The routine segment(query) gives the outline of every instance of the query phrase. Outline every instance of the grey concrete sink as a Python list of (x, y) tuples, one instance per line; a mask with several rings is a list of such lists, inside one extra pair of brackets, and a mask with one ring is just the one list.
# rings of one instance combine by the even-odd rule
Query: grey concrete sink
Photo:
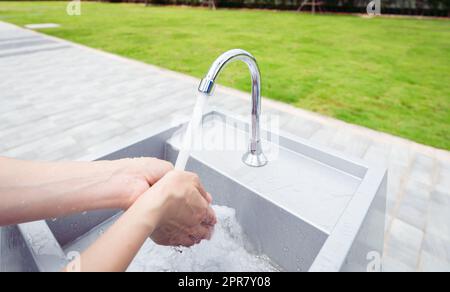
[[(211, 112), (204, 116), (203, 149), (194, 151), (188, 163), (188, 170), (198, 173), (208, 191), (214, 195), (214, 204), (225, 205), (236, 209), (236, 215), (249, 241), (262, 253), (266, 255), (284, 271), (365, 271), (373, 255), (380, 256), (383, 248), (386, 195), (386, 170), (367, 165), (362, 162), (343, 157), (332, 151), (315, 146), (299, 138), (283, 133), (264, 132), (264, 148), (269, 157), (269, 164), (260, 168), (252, 168), (242, 164), (241, 157), (245, 149), (235, 149), (237, 144), (247, 145), (248, 124), (218, 112)], [(14, 227), (4, 228), (1, 233), (1, 257), (0, 268), (4, 270), (57, 270), (66, 263), (65, 254), (74, 250), (81, 250), (98, 237), (101, 229), (114, 221), (117, 210), (106, 210)], [(154, 156), (175, 162), (181, 139), (181, 125), (162, 129), (145, 139), (121, 149), (116, 149), (100, 159), (116, 159), (128, 157)], [(237, 143), (224, 152), (223, 146), (231, 140)], [(41, 238), (39, 248), (32, 241), (37, 236)]]

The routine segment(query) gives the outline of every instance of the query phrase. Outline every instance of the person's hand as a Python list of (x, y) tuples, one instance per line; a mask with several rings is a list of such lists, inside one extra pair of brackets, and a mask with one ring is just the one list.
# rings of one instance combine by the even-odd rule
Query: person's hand
[(116, 189), (117, 195), (121, 197), (121, 209), (128, 209), (136, 200), (140, 196), (144, 193), (167, 173), (173, 169), (173, 165), (169, 162), (154, 158), (134, 158), (132, 159), (124, 159), (112, 161), (115, 170), (108, 183)]
[(148, 216), (156, 219), (155, 226), (150, 237), (156, 243), (160, 245), (181, 246), (191, 246), (198, 243), (204, 239), (210, 239), (216, 220), (214, 212), (210, 206), (212, 199), (211, 195), (206, 192), (201, 184), (198, 176), (193, 173), (178, 171), (171, 171), (161, 179), (145, 194), (136, 202), (148, 209)]
[(156, 183), (160, 179), (169, 171), (173, 170), (173, 166), (170, 162), (163, 160), (155, 158), (149, 157), (142, 157), (140, 158), (132, 158), (117, 160), (117, 162), (121, 164), (123, 170), (129, 174), (133, 174), (136, 176), (146, 180), (148, 184), (152, 185)]

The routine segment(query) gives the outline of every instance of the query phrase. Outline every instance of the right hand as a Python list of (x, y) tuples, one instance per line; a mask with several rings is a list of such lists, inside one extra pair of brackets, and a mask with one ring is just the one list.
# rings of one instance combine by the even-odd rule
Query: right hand
[(217, 221), (214, 212), (210, 206), (212, 199), (211, 195), (204, 190), (199, 178), (196, 174), (192, 173), (174, 170), (169, 172), (162, 178), (144, 195), (149, 201), (153, 207), (152, 211), (157, 214), (156, 226), (150, 237), (156, 243), (160, 245), (181, 246), (191, 246), (198, 243), (204, 239), (210, 239), (215, 225)]

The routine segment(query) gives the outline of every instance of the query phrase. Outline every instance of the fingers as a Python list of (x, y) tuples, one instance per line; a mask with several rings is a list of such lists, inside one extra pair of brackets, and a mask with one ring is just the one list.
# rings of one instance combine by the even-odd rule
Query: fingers
[(207, 198), (206, 198), (209, 204), (211, 204), (213, 200), (213, 199), (211, 194), (207, 192)]
[(167, 237), (167, 234), (165, 234), (165, 240), (159, 242), (152, 238), (156, 243), (161, 245), (178, 246), (190, 247), (201, 242), (201, 241), (205, 239), (209, 240), (211, 237), (213, 232), (213, 228), (206, 226), (198, 225), (196, 227), (184, 230), (179, 230), (178, 233), (174, 234), (170, 237)]
[(159, 161), (161, 165), (161, 167), (164, 173), (166, 173), (174, 169), (174, 165), (171, 162), (163, 160), (159, 160)]
[[(217, 222), (217, 221), (214, 210), (212, 209), (210, 204), (204, 197), (197, 194), (197, 196), (198, 196), (196, 200), (201, 200), (198, 203), (197, 207), (194, 211), (195, 215), (196, 214), (194, 223), (193, 227), (197, 224), (201, 224), (207, 226), (214, 226)], [(207, 192), (206, 194), (210, 196)]]
[(181, 238), (178, 244), (174, 244), (173, 246), (179, 246), (190, 247), (196, 244), (196, 239), (193, 237), (188, 235), (182, 238)]
[(200, 179), (198, 175), (194, 173), (191, 173), (192, 176), (196, 187), (199, 192), (204, 199), (210, 204), (212, 203), (212, 196), (206, 191), (201, 183)]
[(198, 224), (182, 231), (179, 238), (177, 238), (174, 245), (179, 245), (183, 246), (188, 247), (198, 244), (203, 240), (210, 240), (213, 234), (214, 228), (215, 223), (216, 224), (217, 220), (214, 212), (211, 207), (207, 207), (205, 215), (203, 215), (203, 220)]
[(156, 170), (151, 182), (149, 183), (153, 184), (155, 183), (163, 177), (168, 173), (174, 169), (174, 168), (173, 164), (167, 161), (161, 160), (157, 160), (156, 166)]
[(208, 207), (206, 213), (206, 214), (201, 224), (209, 226), (213, 226), (217, 223), (217, 219), (214, 210), (210, 207)]
[[(205, 189), (201, 183), (199, 176), (195, 173), (183, 171), (179, 171), (175, 170), (174, 173), (177, 173), (178, 177), (182, 180), (187, 180), (190, 178), (193, 183), (195, 187), (203, 198), (209, 203), (207, 204), (211, 204), (213, 199), (211, 195)], [(166, 168), (166, 172), (161, 175), (162, 176), (173, 170), (173, 166), (171, 163), (167, 162)], [(162, 163), (164, 162), (163, 160)]]
[(202, 185), (200, 183), (197, 187), (198, 190), (201, 195), (208, 203), (209, 204), (213, 203), (212, 202), (212, 198), (211, 195), (207, 192), (206, 191)]
[(211, 238), (213, 230), (213, 227), (211, 226), (199, 225), (193, 229), (189, 234), (189, 237), (194, 240), (196, 244), (200, 243), (201, 241), (205, 239), (209, 240)]
[(199, 243), (204, 239), (210, 239), (212, 235), (214, 227), (217, 221), (214, 211), (211, 207), (212, 197), (201, 184), (199, 176), (193, 173), (175, 170), (168, 173), (150, 189), (156, 190), (156, 193), (161, 192), (165, 195), (160, 197), (166, 202), (160, 204), (162, 208), (164, 205), (164, 219), (158, 224), (162, 226), (166, 225), (171, 227), (169, 231), (163, 228), (158, 228), (158, 231), (151, 236), (163, 244), (188, 247)]
[(174, 167), (172, 163), (167, 161), (155, 158), (141, 158), (140, 161), (144, 166), (143, 170), (147, 173), (144, 174), (148, 181), (150, 185), (153, 185), (168, 173), (174, 169)]

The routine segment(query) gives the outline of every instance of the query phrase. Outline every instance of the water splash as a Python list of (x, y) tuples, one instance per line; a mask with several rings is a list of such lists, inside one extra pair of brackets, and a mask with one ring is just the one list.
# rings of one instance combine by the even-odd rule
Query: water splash
[(129, 267), (128, 271), (164, 271), (201, 272), (230, 271), (236, 272), (255, 271), (278, 271), (279, 269), (271, 263), (267, 256), (257, 254), (244, 235), (242, 228), (238, 223), (235, 216), (235, 210), (227, 207), (219, 206), (212, 206), (216, 213), (218, 220), (213, 237), (209, 241), (204, 239), (201, 243), (190, 248), (181, 248), (175, 249), (171, 247), (160, 246), (153, 243), (150, 239), (146, 241), (144, 245), (132, 263)]

